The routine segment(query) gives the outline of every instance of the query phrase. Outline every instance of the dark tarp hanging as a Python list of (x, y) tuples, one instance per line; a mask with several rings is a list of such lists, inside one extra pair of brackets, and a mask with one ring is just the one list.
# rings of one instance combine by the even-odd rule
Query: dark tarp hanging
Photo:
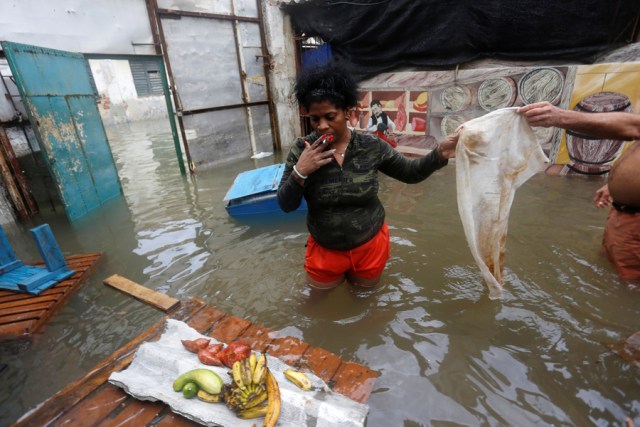
[(516, 60), (566, 60), (591, 63), (597, 55), (632, 42), (636, 34), (640, 9), (640, 0), (472, 0), (464, 1), (442, 0), (325, 0), (302, 3), (283, 4), (283, 9), (292, 19), (296, 27), (307, 36), (316, 36), (331, 44), (335, 59), (351, 67), (356, 74), (364, 77), (403, 67), (449, 68), (454, 65), (485, 58)]

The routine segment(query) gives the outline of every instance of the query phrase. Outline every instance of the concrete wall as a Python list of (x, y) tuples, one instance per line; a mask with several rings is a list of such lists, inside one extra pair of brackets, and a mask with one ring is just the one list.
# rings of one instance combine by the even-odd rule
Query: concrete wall
[(279, 144), (284, 153), (288, 152), (296, 137), (300, 136), (300, 124), (299, 109), (293, 93), (296, 76), (295, 53), (295, 46), (293, 36), (293, 31), (289, 17), (285, 15), (279, 7), (282, 1), (262, 0), (266, 42), (272, 60), (270, 77), (271, 95), (275, 108), (275, 112), (278, 125)]
[(138, 97), (128, 61), (124, 60), (93, 60), (89, 61), (96, 86), (100, 98), (98, 106), (105, 125), (110, 125), (135, 121), (150, 120), (167, 117), (166, 101), (164, 96), (152, 96)]
[(152, 44), (152, 36), (145, 1), (140, 0), (3, 0), (0, 3), (0, 40), (11, 41), (76, 52), (89, 53), (146, 54), (155, 54), (154, 46), (137, 44)]

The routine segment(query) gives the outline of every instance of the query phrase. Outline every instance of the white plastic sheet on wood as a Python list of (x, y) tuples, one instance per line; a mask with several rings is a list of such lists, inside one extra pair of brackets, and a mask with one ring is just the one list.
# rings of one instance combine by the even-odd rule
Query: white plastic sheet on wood
[[(181, 392), (174, 392), (172, 385), (174, 380), (181, 374), (197, 368), (207, 368), (217, 373), (225, 383), (230, 383), (229, 368), (203, 365), (199, 361), (197, 355), (186, 350), (180, 341), (185, 339), (210, 338), (212, 343), (218, 342), (215, 339), (202, 335), (183, 322), (169, 318), (164, 333), (158, 341), (145, 343), (140, 346), (130, 366), (125, 370), (111, 374), (109, 382), (124, 389), (129, 394), (140, 400), (161, 401), (169, 405), (173, 411), (196, 422), (209, 426), (240, 427), (257, 425), (261, 424), (261, 419), (245, 420), (240, 419), (222, 403), (206, 403), (196, 399), (185, 399)], [(356, 402), (330, 390), (320, 378), (311, 373), (307, 373), (314, 386), (314, 391), (302, 391), (284, 377), (283, 371), (290, 367), (275, 357), (268, 356), (268, 366), (278, 382), (280, 389), (282, 405), (278, 427), (300, 427), (305, 426), (328, 427), (363, 427), (369, 405)]]

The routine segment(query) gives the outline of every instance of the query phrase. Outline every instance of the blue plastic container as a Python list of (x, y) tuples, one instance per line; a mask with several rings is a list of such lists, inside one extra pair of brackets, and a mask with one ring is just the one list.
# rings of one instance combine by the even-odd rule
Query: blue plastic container
[[(285, 168), (285, 164), (277, 164), (239, 173), (224, 198), (229, 215), (233, 216), (260, 215), (268, 215), (285, 214), (280, 208), (277, 201), (277, 190)], [(298, 211), (302, 211), (308, 209), (305, 200), (303, 199)]]

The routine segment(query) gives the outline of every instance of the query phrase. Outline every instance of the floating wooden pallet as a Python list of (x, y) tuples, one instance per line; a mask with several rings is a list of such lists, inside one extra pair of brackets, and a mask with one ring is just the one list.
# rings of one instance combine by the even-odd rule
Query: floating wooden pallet
[(271, 338), (269, 329), (255, 325), (247, 320), (227, 314), (197, 299), (192, 299), (179, 305), (163, 318), (126, 345), (117, 350), (82, 378), (67, 386), (17, 422), (14, 426), (88, 425), (113, 426), (117, 425), (170, 427), (179, 426), (193, 426), (198, 424), (172, 412), (169, 407), (161, 402), (138, 401), (107, 381), (112, 372), (122, 370), (130, 364), (137, 349), (144, 342), (158, 339), (164, 331), (166, 319), (171, 318), (183, 321), (200, 332), (221, 341), (228, 342), (238, 338), (246, 339), (256, 351), (267, 350), (270, 355), (278, 357), (293, 366), (306, 366), (327, 383), (333, 390), (361, 403), (367, 401), (378, 373), (357, 363), (343, 360), (326, 350), (311, 346), (293, 337)]
[(73, 275), (50, 288), (37, 295), (0, 290), (0, 341), (12, 340), (22, 338), (30, 338), (51, 316), (57, 312), (70, 296), (93, 270), (101, 254), (96, 253), (71, 256), (65, 258), (69, 268), (75, 271)]

